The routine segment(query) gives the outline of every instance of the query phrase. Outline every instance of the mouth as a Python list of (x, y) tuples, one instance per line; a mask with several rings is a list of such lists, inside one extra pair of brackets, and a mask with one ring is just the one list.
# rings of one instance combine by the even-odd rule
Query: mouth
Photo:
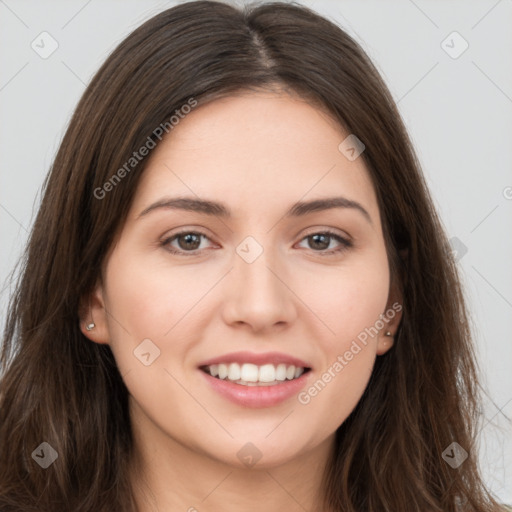
[(200, 362), (197, 368), (200, 375), (202, 375), (207, 386), (215, 393), (239, 406), (253, 408), (273, 407), (286, 403), (299, 393), (309, 382), (314, 371), (308, 361), (283, 352), (263, 352), (259, 353), (246, 350), (228, 353)]
[(250, 363), (225, 363), (206, 365), (198, 367), (206, 374), (216, 379), (225, 381), (244, 386), (274, 386), (298, 379), (304, 374), (310, 372), (311, 368), (282, 363), (278, 364), (269, 364), (258, 365)]

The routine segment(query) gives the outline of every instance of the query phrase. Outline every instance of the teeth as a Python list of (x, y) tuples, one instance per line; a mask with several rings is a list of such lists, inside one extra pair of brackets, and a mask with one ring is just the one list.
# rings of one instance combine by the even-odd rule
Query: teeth
[(225, 364), (224, 363), (207, 366), (206, 370), (211, 376), (229, 380), (239, 384), (251, 386), (264, 385), (274, 385), (286, 380), (292, 380), (301, 376), (304, 372), (304, 368), (292, 365), (280, 364), (276, 366), (272, 364), (267, 364), (260, 366), (248, 363), (240, 365), (236, 363)]
[(271, 364), (267, 364), (262, 366), (259, 368), (259, 381), (262, 382), (273, 382), (275, 379), (275, 369), (274, 365)]
[[(241, 368), (238, 373), (239, 379), (243, 380), (247, 382), (257, 382), (259, 379), (259, 370), (257, 365), (251, 364), (243, 364)], [(240, 368), (237, 363), (232, 363), (232, 366), (236, 366)]]
[(227, 378), (230, 380), (239, 380), (241, 377), (241, 370), (239, 365), (235, 363), (231, 363), (229, 366), (228, 374)]
[(228, 368), (226, 364), (219, 364), (218, 367), (218, 375), (219, 379), (224, 379), (227, 377), (228, 373)]
[(284, 381), (286, 378), (286, 365), (282, 364), (279, 364), (276, 368), (276, 380), (280, 381)]
[(210, 374), (215, 377), (218, 376), (219, 372), (217, 363), (209, 367)]

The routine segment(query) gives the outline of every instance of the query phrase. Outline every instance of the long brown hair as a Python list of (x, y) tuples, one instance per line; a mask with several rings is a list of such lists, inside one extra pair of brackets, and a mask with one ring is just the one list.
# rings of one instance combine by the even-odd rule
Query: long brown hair
[[(147, 160), (143, 159), (99, 199), (97, 193), (146, 141), (160, 142), (153, 131), (192, 98), (200, 104), (244, 90), (284, 86), (326, 110), (348, 132), (365, 142), (363, 157), (376, 190), (392, 275), (403, 293), (403, 318), (392, 349), (376, 362), (370, 382), (355, 410), (336, 432), (336, 448), (325, 470), (325, 510), (352, 512), (395, 511), (490, 511), (498, 507), (480, 479), (476, 457), (476, 429), (480, 389), (463, 294), (445, 235), (422, 176), (420, 166), (391, 95), (373, 64), (358, 44), (339, 27), (305, 7), (286, 3), (269, 3), (239, 9), (220, 2), (199, 1), (177, 5), (146, 21), (117, 47), (95, 75), (76, 108), (44, 186), (44, 193), (22, 262), (22, 271), (9, 306), (1, 354), (0, 417), (0, 507), (2, 511), (137, 511), (127, 469), (133, 454), (127, 392), (109, 346), (90, 342), (79, 330), (79, 306), (101, 276), (101, 266), (124, 220)], [(442, 453), (454, 440), (470, 454), (456, 470), (443, 461)], [(38, 466), (31, 455), (45, 441), (59, 456), (47, 470)]]

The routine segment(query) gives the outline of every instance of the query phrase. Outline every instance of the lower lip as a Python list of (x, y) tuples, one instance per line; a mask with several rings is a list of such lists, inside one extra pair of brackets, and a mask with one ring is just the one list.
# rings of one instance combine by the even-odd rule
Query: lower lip
[(292, 380), (286, 380), (274, 385), (268, 386), (248, 386), (234, 383), (227, 380), (222, 380), (214, 377), (201, 370), (199, 370), (212, 388), (217, 392), (229, 400), (239, 405), (255, 408), (262, 408), (277, 405), (298, 394), (305, 385), (311, 370)]

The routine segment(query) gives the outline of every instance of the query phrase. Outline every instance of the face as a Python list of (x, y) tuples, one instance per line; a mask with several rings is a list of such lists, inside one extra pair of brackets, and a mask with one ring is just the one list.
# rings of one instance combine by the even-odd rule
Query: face
[(167, 446), (240, 467), (252, 457), (262, 467), (271, 467), (311, 452), (329, 440), (357, 404), (367, 384), (376, 358), (391, 347), (393, 338), (384, 333), (395, 332), (400, 318), (396, 296), (390, 294), (390, 274), (375, 192), (362, 158), (348, 159), (338, 147), (348, 135), (333, 120), (303, 100), (283, 94), (249, 92), (198, 107), (181, 120), (153, 151), (123, 228), (104, 265), (102, 279), (92, 296), (84, 324), (94, 320), (96, 328), (84, 332), (93, 342), (109, 344), (128, 389), (132, 419), (144, 440), (160, 450)]

